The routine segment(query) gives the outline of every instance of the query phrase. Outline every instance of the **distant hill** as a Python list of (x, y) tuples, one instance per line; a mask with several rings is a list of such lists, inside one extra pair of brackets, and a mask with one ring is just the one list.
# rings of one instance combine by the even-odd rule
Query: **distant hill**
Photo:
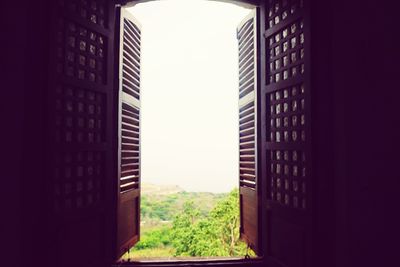
[(227, 193), (194, 192), (188, 192), (176, 185), (159, 185), (143, 183), (141, 193), (141, 219), (143, 230), (164, 224), (172, 221), (175, 217), (182, 209), (184, 203), (188, 201), (193, 201), (194, 205), (199, 208), (202, 216), (206, 216), (215, 205), (217, 201), (227, 195)]
[(184, 191), (183, 189), (176, 185), (159, 185), (148, 183), (142, 183), (141, 186), (141, 193), (144, 195), (165, 195), (172, 194)]

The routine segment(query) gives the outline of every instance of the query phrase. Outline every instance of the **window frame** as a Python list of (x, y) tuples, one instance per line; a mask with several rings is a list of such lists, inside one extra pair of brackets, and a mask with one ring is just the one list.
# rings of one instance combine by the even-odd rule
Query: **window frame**
[[(117, 261), (116, 266), (124, 265), (145, 266), (195, 266), (263, 266), (264, 260), (263, 246), (261, 244), (258, 252), (260, 255), (253, 258), (245, 258), (241, 259), (233, 258), (232, 259), (226, 258), (220, 260), (210, 259), (202, 259), (192, 260), (194, 259), (169, 261), (158, 260)], [(255, 34), (257, 36), (255, 46), (256, 44), (256, 73), (255, 73), (258, 85), (264, 72), (261, 72), (262, 65), (261, 54), (262, 52), (260, 48), (263, 47), (264, 39), (262, 34), (263, 30), (262, 23), (259, 23), (255, 26), (257, 30)], [(207, 0), (212, 1), (221, 2), (234, 4), (245, 7), (250, 7), (254, 9), (254, 12), (259, 18), (255, 20), (261, 21), (264, 10), (263, 6), (259, 3), (263, 1), (251, 0)], [(120, 1), (116, 0), (116, 7), (125, 8), (133, 6), (139, 3), (148, 2), (158, 0), (132, 0), (128, 1), (124, 0)], [(257, 132), (256, 145), (257, 145), (256, 152), (256, 173), (259, 173), (263, 164), (260, 162), (260, 152), (261, 148), (260, 139), (261, 134)], [(265, 218), (264, 214), (264, 208), (259, 208), (259, 221)], [(115, 31), (119, 33), (121, 30), (119, 21), (115, 21)], [(261, 229), (258, 227), (259, 245), (263, 242)], [(259, 201), (259, 205), (263, 205), (262, 198), (263, 192), (258, 192)], [(255, 94), (255, 102), (261, 103), (260, 94)], [(255, 113), (260, 114), (261, 107), (257, 106)], [(257, 118), (256, 123), (258, 124), (261, 119)], [(248, 16), (247, 16), (242, 19), (248, 19)], [(243, 241), (247, 243), (249, 241), (245, 240)], [(119, 68), (119, 65), (114, 67)]]

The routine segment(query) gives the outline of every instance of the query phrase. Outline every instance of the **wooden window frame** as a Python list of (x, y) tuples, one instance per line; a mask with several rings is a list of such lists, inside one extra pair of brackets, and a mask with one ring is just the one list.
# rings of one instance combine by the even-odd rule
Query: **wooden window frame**
[[(192, 260), (194, 259), (167, 261), (160, 260), (148, 261), (121, 261), (112, 266), (122, 266), (120, 265), (129, 266), (155, 266), (153, 267), (162, 266), (263, 266), (264, 259), (263, 255), (262, 246), (258, 252), (261, 255), (250, 259), (245, 258), (241, 259), (233, 259), (225, 258), (220, 260), (210, 259), (206, 259)], [(256, 49), (256, 79), (259, 80), (262, 74), (261, 70), (262, 68), (261, 52), (260, 48), (264, 41), (261, 34), (264, 29), (262, 25), (264, 23), (260, 23), (255, 26), (258, 32), (254, 34), (258, 36), (255, 43)], [(259, 1), (255, 0), (240, 0), (236, 1), (228, 0), (210, 0), (212, 1), (225, 2), (253, 8), (256, 16), (261, 16), (257, 20), (262, 19), (261, 13), (263, 13), (264, 8), (260, 6)], [(148, 2), (148, 0), (142, 0), (134, 1), (116, 1), (119, 2), (116, 6), (127, 7), (143, 2)], [(256, 151), (260, 151), (261, 146), (259, 144), (259, 136), (256, 140), (257, 147)], [(264, 209), (260, 208), (259, 220), (265, 218), (262, 214)], [(262, 240), (261, 229), (258, 227), (258, 234), (261, 244)], [(255, 166), (257, 166), (256, 172), (259, 173), (262, 165), (261, 162)], [(261, 103), (260, 99), (260, 94), (256, 94), (255, 101)], [(259, 114), (262, 108), (258, 107), (255, 112)], [(116, 27), (120, 27), (120, 24), (117, 20), (115, 23)], [(259, 155), (256, 156), (256, 162), (260, 161)], [(262, 206), (262, 197), (259, 201)], [(117, 33), (122, 29), (116, 29)], [(260, 189), (259, 194), (263, 195)], [(256, 122), (258, 125), (260, 118)], [(260, 134), (256, 135), (260, 136)]]

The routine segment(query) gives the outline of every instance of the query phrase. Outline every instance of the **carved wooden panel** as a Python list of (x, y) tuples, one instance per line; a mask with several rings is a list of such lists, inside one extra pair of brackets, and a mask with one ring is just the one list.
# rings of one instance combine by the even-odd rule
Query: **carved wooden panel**
[[(47, 101), (48, 145), (46, 168), (48, 175), (49, 205), (52, 209), (49, 223), (54, 231), (53, 251), (48, 253), (56, 260), (60, 260), (66, 265), (74, 265), (74, 262), (88, 263), (104, 260), (106, 256), (103, 252), (107, 247), (111, 247), (106, 226), (107, 219), (106, 210), (112, 205), (110, 195), (112, 174), (117, 179), (115, 168), (115, 149), (113, 145), (113, 128), (117, 119), (112, 117), (115, 107), (113, 102), (115, 98), (113, 75), (113, 41), (114, 27), (108, 24), (114, 15), (110, 12), (112, 2), (101, 0), (91, 0), (67, 1), (59, 0), (51, 3), (52, 30), (49, 35), (50, 70)], [(81, 238), (86, 238), (81, 242), (76, 242)]]
[(270, 124), (269, 127), (270, 131), (269, 142), (277, 144), (275, 149), (270, 149), (269, 157), (270, 167), (270, 192), (269, 199), (293, 208), (306, 208), (306, 199), (305, 197), (307, 184), (306, 155), (305, 149), (301, 147), (306, 141), (306, 122), (304, 92), (304, 84), (296, 84), (296, 85), (276, 91), (269, 95), (270, 99), (269, 103), (270, 111), (267, 117)]
[(105, 160), (107, 152), (103, 146), (107, 143), (106, 128), (110, 122), (106, 119), (107, 105), (107, 98), (111, 96), (111, 92), (107, 90), (106, 74), (107, 70), (107, 32), (104, 28), (105, 5), (104, 1), (59, 1), (58, 7), (59, 13), (56, 24), (53, 55), (56, 75), (53, 80), (51, 91), (51, 134), (53, 145), (51, 154), (54, 158), (54, 189), (55, 199), (54, 206), (56, 210), (87, 208), (97, 203), (102, 199), (106, 164)]
[(269, 190), (268, 199), (291, 208), (307, 209), (307, 185), (308, 181), (307, 162), (310, 143), (309, 133), (310, 111), (309, 96), (306, 70), (304, 21), (302, 17), (303, 7), (303, 1), (271, 1), (267, 12), (268, 28), (265, 35), (266, 39), (266, 78), (266, 97), (267, 111), (265, 115), (267, 131), (266, 137), (267, 147)]
[(309, 40), (310, 32), (307, 4), (300, 0), (270, 0), (265, 6), (264, 36), (263, 47), (265, 54), (263, 61), (265, 73), (263, 92), (263, 135), (263, 169), (265, 182), (266, 202), (267, 209), (266, 216), (265, 235), (267, 239), (266, 252), (269, 261), (280, 266), (300, 266), (304, 267), (310, 265), (312, 218), (312, 167), (311, 146), (312, 142), (311, 129), (311, 97)]

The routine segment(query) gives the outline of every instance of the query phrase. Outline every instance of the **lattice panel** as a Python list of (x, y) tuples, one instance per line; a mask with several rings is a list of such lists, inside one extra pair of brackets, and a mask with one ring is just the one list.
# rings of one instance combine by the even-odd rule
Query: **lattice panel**
[(55, 199), (54, 204), (54, 209), (57, 211), (89, 208), (98, 205), (102, 197), (102, 189), (104, 181), (104, 168), (105, 164), (104, 159), (104, 153), (99, 151), (81, 151), (77, 152), (67, 151), (55, 153), (54, 158), (55, 163), (54, 174), (54, 195)]
[(305, 91), (304, 84), (296, 84), (296, 85), (276, 91), (270, 94), (269, 95), (270, 99), (269, 103), (270, 111), (268, 118), (270, 126), (270, 132), (269, 141), (279, 143), (292, 143), (305, 142), (306, 138), (305, 123), (306, 125), (305, 110)]
[(86, 20), (94, 24), (96, 24), (104, 28), (106, 24), (106, 0), (91, 0), (93, 1), (85, 0), (59, 0), (60, 6), (67, 9), (67, 11), (73, 14), (77, 14), (79, 18)]
[(122, 69), (123, 73), (122, 80), (122, 91), (130, 95), (139, 100), (140, 98), (140, 54), (141, 34), (140, 30), (137, 26), (127, 19), (124, 19), (123, 47)]
[(108, 31), (106, 29), (106, 1), (89, 1), (59, 0), (56, 19), (54, 47), (52, 54), (55, 75), (51, 93), (50, 109), (52, 146), (52, 155), (54, 174), (54, 207), (55, 211), (89, 209), (99, 205), (102, 199), (105, 182), (104, 178), (107, 164), (106, 159), (106, 111), (107, 99), (111, 95), (106, 89), (108, 85), (106, 80)]
[(105, 115), (104, 112), (105, 98), (104, 93), (79, 88), (67, 85), (58, 85), (55, 91), (54, 121), (55, 131), (54, 142), (62, 147), (65, 146), (65, 149), (58, 148), (54, 153), (55, 168), (54, 179), (54, 197), (55, 195), (54, 207), (56, 211), (89, 208), (99, 203), (101, 199), (102, 191), (104, 180), (104, 152), (91, 149), (73, 149), (78, 145), (84, 146), (102, 144), (104, 140)]
[(299, 75), (304, 73), (304, 31), (303, 33), (304, 24), (303, 20), (301, 19), (292, 23), (288, 26), (277, 32), (267, 40), (269, 46), (267, 50), (268, 51), (269, 59), (268, 71), (269, 83), (276, 83)]
[(270, 168), (271, 172), (271, 181), (270, 199), (278, 202), (287, 206), (290, 206), (294, 208), (306, 208), (306, 200), (305, 196), (307, 188), (306, 175), (306, 155), (304, 151), (300, 150), (270, 150), (270, 160), (271, 164)]
[(121, 131), (122, 131), (121, 138), (121, 168), (120, 187), (120, 191), (123, 192), (133, 189), (138, 189), (140, 180), (140, 116), (139, 109), (126, 103), (122, 103), (122, 114)]
[(269, 9), (267, 10), (268, 20), (267, 18), (266, 29), (271, 28), (279, 23), (284, 21), (291, 15), (296, 13), (298, 9), (303, 8), (303, 0), (270, 0), (269, 3)]
[(105, 98), (104, 93), (102, 93), (90, 90), (86, 90), (67, 85), (60, 85), (56, 88), (55, 111), (55, 139), (56, 143), (75, 144), (100, 144), (104, 141), (105, 127), (104, 123), (105, 115), (104, 104), (105, 106)]
[(280, 1), (271, 1), (267, 10), (267, 29), (265, 34), (267, 55), (266, 62), (267, 77), (266, 82), (266, 98), (267, 108), (266, 113), (267, 133), (266, 138), (267, 146), (268, 196), (269, 200), (294, 209), (306, 210), (309, 205), (309, 172), (310, 164), (306, 159), (310, 147), (309, 126), (309, 96), (306, 79), (306, 69), (308, 69), (306, 57), (306, 51), (305, 24), (303, 16), (303, 1)]
[(58, 23), (57, 38), (57, 73), (71, 78), (75, 78), (82, 81), (93, 83), (104, 84), (106, 81), (105, 77), (106, 65), (105, 48), (106, 50), (105, 38), (103, 35), (69, 19), (59, 19)]

